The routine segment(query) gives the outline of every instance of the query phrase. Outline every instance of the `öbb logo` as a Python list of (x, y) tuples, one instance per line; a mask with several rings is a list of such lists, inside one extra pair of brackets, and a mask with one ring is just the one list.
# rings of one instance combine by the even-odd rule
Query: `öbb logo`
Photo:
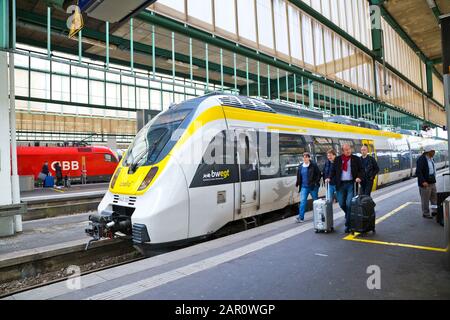
[(55, 172), (55, 164), (59, 162), (63, 171), (73, 170), (71, 171), (78, 170), (79, 168), (79, 162), (77, 161), (55, 161), (51, 163), (51, 167)]

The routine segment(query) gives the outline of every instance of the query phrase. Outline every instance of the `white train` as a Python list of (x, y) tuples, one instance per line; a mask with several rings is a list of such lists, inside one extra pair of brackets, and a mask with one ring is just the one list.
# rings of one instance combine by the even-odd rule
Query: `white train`
[(285, 104), (239, 96), (215, 93), (183, 102), (161, 113), (153, 119), (139, 132), (118, 166), (106, 194), (98, 207), (98, 213), (90, 217), (90, 228), (85, 231), (95, 238), (112, 237), (118, 232), (132, 236), (136, 244), (160, 244), (200, 237), (213, 233), (231, 221), (242, 219), (281, 209), (299, 202), (299, 195), (295, 184), (297, 167), (303, 151), (309, 151), (321, 167), (324, 163), (327, 150), (333, 148), (339, 153), (342, 143), (351, 143), (356, 154), (365, 143), (377, 159), (381, 170), (373, 188), (413, 176), (416, 160), (425, 145), (434, 145), (436, 150), (436, 160), (438, 168), (445, 167), (448, 157), (446, 141), (328, 122), (320, 119), (323, 115), (309, 110), (290, 107)]

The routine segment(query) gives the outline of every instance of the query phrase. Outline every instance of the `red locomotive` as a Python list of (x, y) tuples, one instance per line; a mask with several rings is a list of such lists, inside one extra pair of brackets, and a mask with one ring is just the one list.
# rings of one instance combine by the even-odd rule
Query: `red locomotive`
[(18, 172), (19, 176), (26, 176), (33, 175), (36, 181), (44, 163), (48, 162), (49, 171), (55, 177), (55, 165), (58, 161), (62, 169), (62, 175), (69, 177), (72, 182), (81, 181), (83, 171), (85, 174), (87, 182), (102, 182), (109, 181), (119, 161), (117, 157), (111, 149), (107, 147), (99, 146), (63, 147), (35, 147), (17, 146), (18, 166)]

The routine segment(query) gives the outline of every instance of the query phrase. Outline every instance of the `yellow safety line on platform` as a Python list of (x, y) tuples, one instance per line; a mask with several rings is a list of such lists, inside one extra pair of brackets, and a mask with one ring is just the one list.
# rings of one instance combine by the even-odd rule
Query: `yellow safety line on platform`
[[(425, 250), (442, 252), (446, 252), (446, 249), (442, 248), (429, 247), (416, 245), (398, 243), (390, 242), (386, 242), (374, 240), (361, 239), (357, 238), (352, 238), (354, 239), (344, 239), (347, 240), (361, 242), (384, 245), (395, 246)], [(352, 237), (356, 237), (356, 234), (355, 236)]]
[[(395, 246), (425, 250), (431, 251), (446, 252), (448, 248), (439, 248), (424, 246), (408, 244), (381, 241), (375, 240), (363, 239), (357, 238), (361, 233), (356, 233), (354, 234), (350, 234), (343, 238), (344, 240), (376, 244), (384, 245)], [(406, 202), (406, 203), (393, 210), (387, 214), (381, 217), (376, 220), (375, 225), (385, 220), (393, 215), (397, 213), (409, 205), (414, 204), (421, 204), (417, 202)]]
[(59, 192), (64, 193), (64, 191), (62, 190), (58, 190), (60, 189), (53, 188), (53, 190)]

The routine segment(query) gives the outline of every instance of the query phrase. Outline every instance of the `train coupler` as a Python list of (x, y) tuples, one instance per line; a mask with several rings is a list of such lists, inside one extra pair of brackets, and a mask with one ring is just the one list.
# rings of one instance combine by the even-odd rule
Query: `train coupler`
[(86, 245), (85, 250), (87, 250), (92, 243), (100, 240), (104, 238), (107, 239), (113, 239), (116, 232), (121, 232), (125, 234), (131, 234), (131, 217), (121, 215), (113, 211), (107, 210), (101, 211), (103, 212), (93, 214), (89, 216), (89, 226), (85, 230), (86, 234), (92, 237)]

